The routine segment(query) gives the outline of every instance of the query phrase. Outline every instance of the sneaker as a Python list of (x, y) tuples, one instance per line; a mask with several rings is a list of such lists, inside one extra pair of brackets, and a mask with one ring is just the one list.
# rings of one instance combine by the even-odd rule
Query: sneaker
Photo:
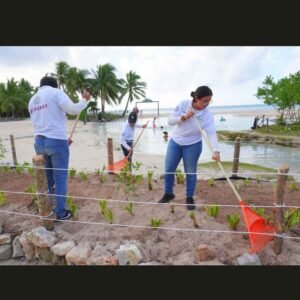
[(58, 216), (57, 219), (60, 220), (66, 220), (71, 218), (72, 217), (72, 213), (68, 210), (66, 210), (66, 212), (64, 216), (60, 218)]
[(196, 206), (195, 208), (195, 205), (193, 197), (187, 197), (186, 199), (187, 209), (190, 210), (195, 210)]
[(165, 193), (163, 197), (157, 202), (160, 203), (165, 203), (169, 202), (175, 198), (175, 196), (172, 192), (172, 194), (169, 194)]

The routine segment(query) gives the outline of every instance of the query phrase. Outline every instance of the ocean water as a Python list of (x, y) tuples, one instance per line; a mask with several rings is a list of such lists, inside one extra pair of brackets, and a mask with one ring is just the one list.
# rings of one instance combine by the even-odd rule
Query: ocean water
[[(290, 173), (299, 173), (300, 169), (300, 160), (298, 148), (291, 148), (277, 145), (267, 144), (262, 144), (254, 142), (242, 142), (240, 152), (240, 162), (250, 163), (272, 168), (277, 169), (284, 163), (290, 165)], [(217, 130), (228, 130), (233, 131), (250, 130), (256, 115), (261, 117), (266, 110), (274, 111), (274, 109), (267, 105), (245, 105), (241, 106), (228, 106), (210, 107), (210, 111), (214, 114), (215, 125)], [(136, 155), (148, 154), (165, 155), (168, 142), (163, 139), (163, 131), (171, 132), (173, 126), (169, 126), (167, 122), (167, 116), (159, 116), (156, 120), (156, 128), (152, 128), (152, 117), (147, 118), (143, 117), (141, 120), (142, 124), (149, 120), (149, 125), (144, 131), (142, 138), (136, 146), (135, 151)], [(106, 123), (95, 123), (95, 129), (100, 137), (102, 135), (112, 137), (114, 141), (119, 141), (120, 128), (125, 120)], [(234, 142), (220, 142), (221, 158), (224, 161), (229, 161), (233, 159), (234, 146)], [(200, 162), (206, 162), (211, 161), (211, 154), (207, 145), (204, 145), (202, 155), (201, 153)], [(142, 109), (144, 115), (149, 114), (156, 113), (157, 109)], [(250, 116), (241, 116), (230, 113), (235, 113), (252, 112), (253, 110), (254, 114)], [(174, 109), (166, 108), (160, 109), (160, 114), (163, 115), (170, 112)], [(225, 117), (226, 121), (220, 121), (221, 117)], [(136, 137), (139, 131), (136, 129)]]

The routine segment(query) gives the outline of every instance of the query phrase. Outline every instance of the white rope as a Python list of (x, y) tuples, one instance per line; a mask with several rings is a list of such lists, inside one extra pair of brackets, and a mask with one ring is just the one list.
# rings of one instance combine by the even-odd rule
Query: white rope
[[(115, 199), (96, 198), (92, 197), (77, 196), (67, 195), (51, 194), (45, 193), (48, 195), (52, 196), (52, 197), (56, 196), (63, 197), (71, 197), (72, 199), (87, 200), (96, 201), (98, 202), (102, 200), (105, 200), (109, 202), (116, 202), (129, 204), (127, 203), (131, 202), (135, 204), (152, 205), (165, 205), (171, 206), (169, 205), (180, 206), (186, 206), (186, 203), (182, 204), (173, 202), (165, 203), (138, 201), (123, 200)], [(250, 204), (252, 205), (246, 205), (252, 208), (258, 207), (267, 208), (277, 208), (281, 207), (286, 208), (295, 208), (300, 209), (300, 206), (288, 206), (284, 204), (282, 205), (254, 205)], [(240, 207), (240, 204), (196, 204), (195, 202), (195, 206), (198, 207), (220, 206), (221, 207)], [(13, 191), (0, 190), (0, 192), (1, 192), (9, 194), (14, 194), (35, 195), (44, 195), (44, 193), (17, 192)]]
[(65, 222), (76, 224), (95, 225), (107, 226), (112, 227), (119, 227), (147, 229), (168, 230), (180, 231), (191, 232), (213, 233), (217, 233), (240, 234), (252, 234), (270, 236), (279, 237), (285, 239), (291, 239), (300, 240), (300, 237), (294, 237), (285, 235), (287, 234), (268, 233), (264, 233), (244, 231), (236, 231), (222, 230), (200, 229), (181, 228), (171, 227), (160, 227), (160, 226), (155, 228), (151, 226), (140, 225), (120, 224), (117, 223), (113, 224), (102, 223), (98, 222), (84, 221), (62, 220), (58, 220), (30, 214), (22, 213), (0, 210), (0, 214), (1, 213), (13, 214), (28, 217), (33, 217), (40, 218), (44, 220), (54, 221)]
[[(37, 169), (53, 170), (68, 171), (73, 170), (75, 169), (78, 174), (80, 171), (84, 171), (86, 173), (90, 173), (95, 174), (95, 171), (88, 171), (84, 169), (78, 169), (72, 168), (74, 167), (66, 168), (53, 168), (39, 167), (33, 166), (11, 165), (5, 164), (7, 165), (0, 164), (0, 168), (6, 166), (13, 167), (11, 168), (18, 167), (16, 166), (21, 167), (25, 169), (30, 169), (28, 168)], [(214, 171), (213, 169), (212, 171), (198, 172), (184, 172), (183, 170), (181, 174), (192, 175), (205, 175), (218, 174), (223, 175), (224, 173), (218, 170)], [(249, 176), (254, 175), (278, 175), (278, 172), (234, 172), (234, 174)], [(146, 171), (142, 172), (138, 171), (133, 174), (138, 175), (147, 175), (149, 171), (150, 172), (154, 174), (175, 174), (176, 176), (176, 172), (168, 172), (160, 171), (162, 172), (156, 171), (151, 170), (146, 172)], [(287, 173), (282, 175), (291, 176), (296, 176), (300, 175), (300, 173)], [(103, 174), (109, 174), (112, 172), (110, 171), (105, 170), (104, 169)], [(232, 175), (232, 172), (224, 172), (228, 175)], [(114, 170), (114, 173), (122, 173), (122, 171), (115, 172)], [(102, 170), (99, 166), (98, 171), (99, 169), (102, 173)], [(200, 163), (200, 167), (201, 169), (201, 165)]]

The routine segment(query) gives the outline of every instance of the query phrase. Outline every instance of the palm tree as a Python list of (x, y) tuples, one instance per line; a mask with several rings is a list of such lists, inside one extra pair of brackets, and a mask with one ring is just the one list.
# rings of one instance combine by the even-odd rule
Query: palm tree
[(13, 77), (12, 79), (7, 81), (6, 86), (5, 85), (1, 85), (0, 96), (0, 102), (1, 108), (0, 106), (1, 111), (11, 115), (14, 119), (16, 111), (17, 112), (22, 112), (27, 109), (28, 98), (30, 97), (28, 93), (22, 86), (20, 87), (17, 81), (15, 81)]
[(95, 93), (100, 98), (101, 102), (101, 110), (103, 114), (105, 111), (105, 103), (110, 104), (115, 103), (113, 104), (118, 104), (118, 95), (121, 90), (121, 80), (117, 79), (115, 72), (115, 67), (108, 63), (106, 64), (97, 66), (97, 70), (92, 70), (94, 76), (93, 81), (93, 85)]
[(124, 96), (128, 93), (128, 97), (125, 109), (124, 110), (122, 116), (125, 116), (128, 106), (128, 104), (132, 102), (135, 99), (140, 99), (140, 97), (138, 96), (145, 97), (145, 93), (146, 83), (138, 80), (141, 78), (139, 75), (132, 71), (131, 71), (126, 74), (126, 81), (124, 80), (122, 81), (123, 85), (123, 91), (121, 95), (120, 100), (121, 101)]
[(63, 89), (65, 91), (66, 82), (68, 74), (70, 67), (67, 62), (62, 61), (55, 63), (56, 69), (56, 74), (59, 87)]

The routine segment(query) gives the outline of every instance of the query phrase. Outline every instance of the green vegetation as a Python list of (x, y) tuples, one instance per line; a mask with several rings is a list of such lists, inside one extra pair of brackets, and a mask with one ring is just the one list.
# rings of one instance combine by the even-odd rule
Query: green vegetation
[(150, 226), (154, 228), (156, 228), (162, 225), (163, 223), (161, 219), (157, 218), (152, 218), (150, 221)]
[(148, 188), (149, 190), (153, 190), (152, 184), (152, 180), (154, 172), (152, 171), (148, 171), (147, 174)]
[(204, 208), (208, 215), (209, 216), (213, 217), (217, 217), (218, 214), (220, 210), (220, 206), (218, 205), (214, 205), (212, 206), (205, 206)]
[(124, 206), (124, 210), (131, 214), (132, 215), (134, 215), (133, 210), (133, 204), (134, 203), (130, 202)]
[(36, 191), (37, 193), (37, 188), (36, 183), (32, 183), (27, 187), (28, 188), (24, 191), (31, 194), (31, 200), (32, 200), (31, 204), (36, 210), (38, 209), (37, 198)]
[(29, 162), (24, 162), (22, 166), (23, 166), (24, 169), (27, 169), (27, 171), (29, 175), (33, 175), (34, 173), (34, 169)]
[(74, 178), (76, 174), (76, 169), (72, 168), (70, 169), (69, 170), (68, 174), (70, 178)]
[(193, 211), (189, 213), (189, 215), (193, 222), (193, 226), (196, 228), (199, 228), (199, 225), (196, 219), (195, 212)]
[(69, 210), (70, 210), (74, 218), (76, 219), (77, 217), (78, 206), (74, 203), (73, 198), (69, 196), (67, 196), (66, 201), (66, 205)]
[(98, 203), (99, 206), (101, 210), (101, 214), (105, 216), (104, 217), (108, 220), (111, 225), (113, 222), (114, 217), (113, 216), (113, 212), (109, 209), (107, 205), (107, 201), (105, 199), (101, 199)]
[(7, 202), (7, 198), (4, 192), (0, 192), (0, 207), (6, 204)]
[(88, 179), (88, 175), (83, 171), (81, 171), (80, 173), (79, 171), (80, 178), (84, 181), (86, 181)]
[(183, 172), (179, 169), (176, 169), (175, 174), (177, 180), (177, 184), (184, 184), (184, 173), (181, 173)]
[(0, 140), (0, 163), (3, 157), (4, 159), (5, 155), (5, 154), (7, 151), (2, 143), (1, 137)]
[(291, 208), (284, 212), (284, 214), (285, 226), (289, 229), (293, 226), (300, 223), (300, 210), (295, 208)]
[(103, 183), (105, 182), (107, 178), (104, 174), (106, 173), (104, 173), (105, 171), (105, 167), (104, 165), (100, 171), (100, 169), (96, 169), (96, 174), (98, 177), (100, 182)]
[(240, 216), (237, 214), (232, 215), (232, 216), (227, 214), (226, 217), (227, 220), (229, 224), (229, 227), (234, 230), (236, 229), (238, 224), (240, 220)]

